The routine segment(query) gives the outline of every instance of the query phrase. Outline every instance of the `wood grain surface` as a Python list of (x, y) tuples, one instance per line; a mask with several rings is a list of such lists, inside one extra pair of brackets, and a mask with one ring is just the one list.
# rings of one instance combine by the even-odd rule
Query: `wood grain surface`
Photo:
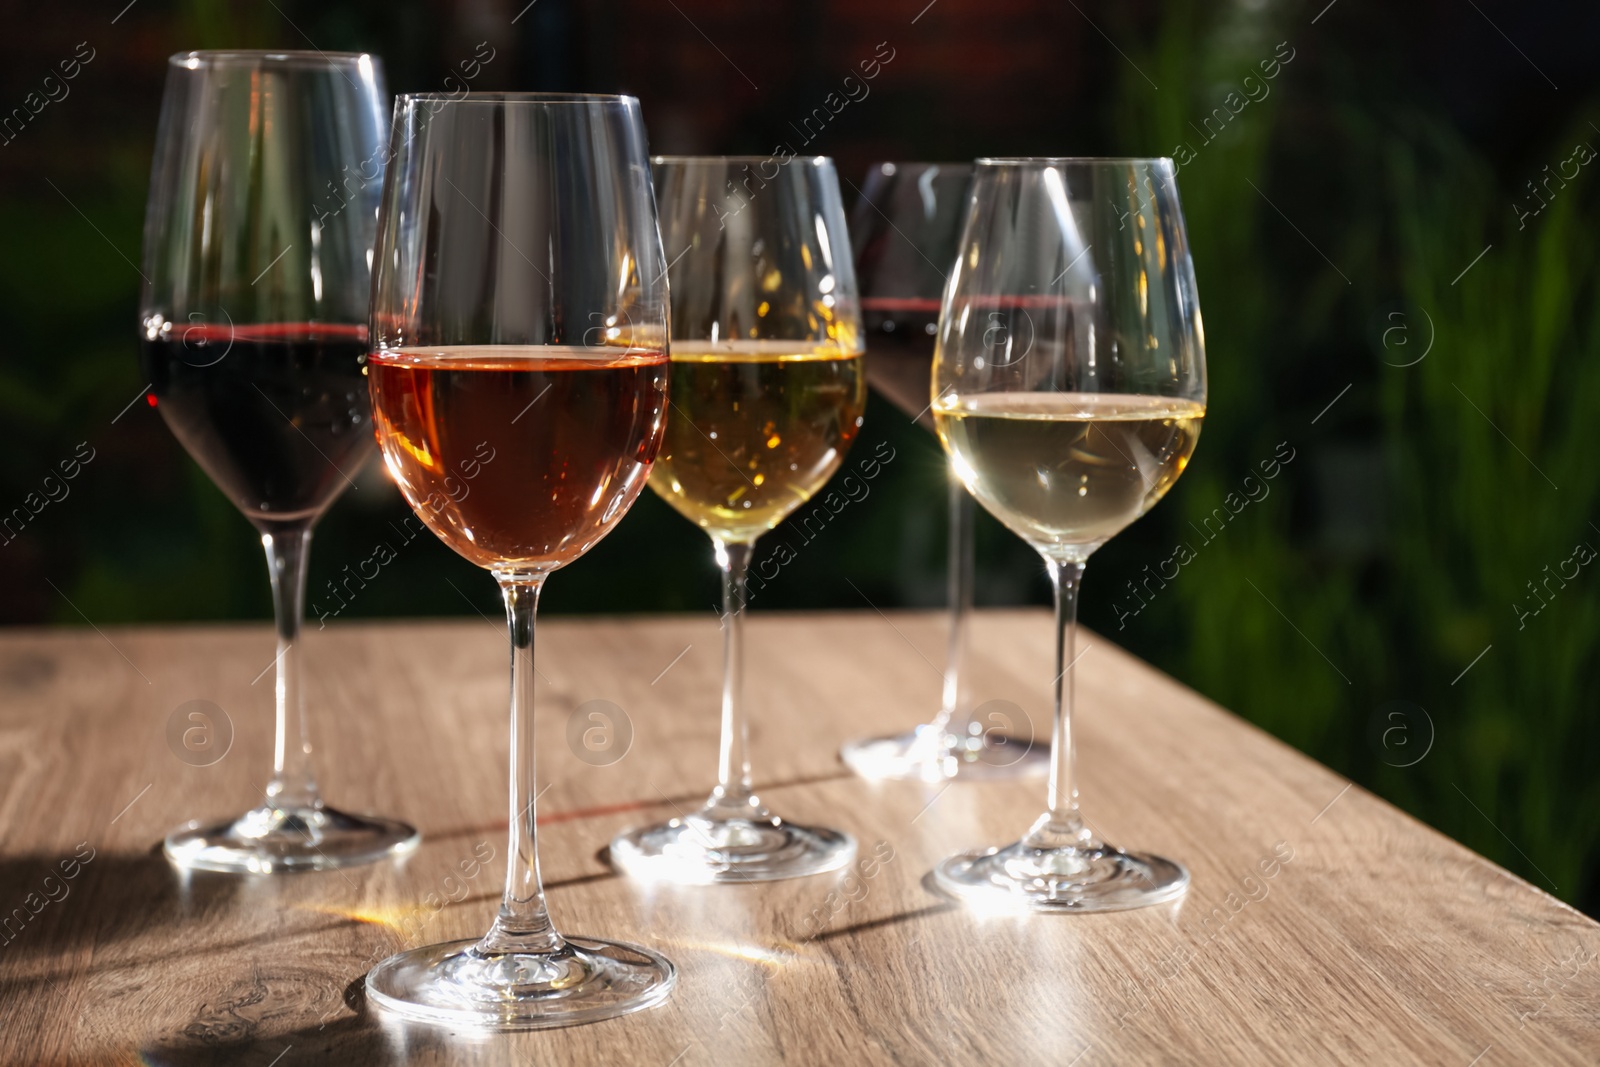
[[(849, 829), (871, 863), (847, 873), (761, 886), (650, 889), (611, 874), (601, 850), (619, 828), (696, 804), (714, 779), (720, 641), (713, 613), (701, 616), (546, 622), (538, 634), (541, 855), (553, 913), (562, 930), (638, 940), (670, 955), (682, 971), (676, 992), (660, 1009), (574, 1029), (488, 1037), (393, 1022), (364, 1005), (361, 981), (371, 963), (405, 946), (481, 934), (494, 913), (503, 872), (506, 658), (503, 628), (484, 621), (333, 626), (306, 639), (321, 775), (332, 803), (410, 819), (425, 837), (410, 859), (342, 873), (247, 878), (177, 874), (158, 854), (162, 833), (188, 818), (232, 815), (259, 800), (270, 761), (272, 640), (265, 626), (8, 632), (0, 641), (0, 920), (0, 1061), (9, 1064), (568, 1064), (692, 1067), (704, 1064), (1436, 1064), (1448, 1067), (1600, 1063), (1600, 926), (1089, 634), (1078, 669), (1085, 815), (1111, 841), (1181, 859), (1194, 875), (1187, 898), (1164, 908), (1100, 916), (981, 917), (931, 896), (922, 879), (945, 853), (1013, 839), (1041, 808), (1043, 783), (873, 784), (850, 777), (835, 755), (844, 738), (903, 729), (929, 716), (938, 696), (944, 629), (938, 613), (762, 615), (751, 618), (749, 678), (757, 785), (781, 814)], [(980, 612), (974, 635), (976, 696), (1012, 702), (1046, 737), (1050, 626), (1041, 612)], [(196, 699), (215, 703), (234, 727), (230, 748), (210, 767), (182, 762), (167, 741), (174, 710)], [(596, 699), (623, 709), (634, 734), (626, 752), (603, 732), (569, 748), (569, 720)]]

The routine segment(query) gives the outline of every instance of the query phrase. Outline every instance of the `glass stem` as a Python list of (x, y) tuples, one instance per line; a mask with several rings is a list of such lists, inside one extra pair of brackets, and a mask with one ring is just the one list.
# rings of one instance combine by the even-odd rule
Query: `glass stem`
[(743, 696), (743, 626), (746, 597), (746, 578), (755, 543), (714, 540), (716, 559), (722, 573), (723, 595), (722, 625), (724, 642), (724, 673), (722, 699), (721, 740), (717, 783), (706, 808), (720, 817), (754, 817), (759, 815), (759, 804), (753, 793), (748, 744), (748, 726)]
[(949, 472), (948, 543), (948, 596), (950, 607), (950, 628), (940, 713), (933, 723), (935, 737), (943, 738), (953, 724), (958, 735), (965, 737), (971, 710), (967, 705), (963, 668), (967, 648), (974, 581), (974, 501), (952, 468)]
[(536, 610), (545, 572), (498, 575), (506, 607), (511, 644), (511, 736), (509, 770), (509, 833), (506, 885), (500, 910), (489, 932), (478, 942), (477, 951), (488, 956), (509, 953), (554, 953), (565, 945), (550, 920), (539, 872), (536, 836), (536, 780), (534, 716), (535, 680), (534, 645)]
[(1038, 820), (1023, 841), (1031, 847), (1054, 848), (1090, 845), (1090, 838), (1078, 811), (1078, 792), (1075, 779), (1075, 752), (1072, 739), (1073, 675), (1078, 592), (1085, 565), (1083, 561), (1046, 560), (1054, 584), (1056, 620), (1055, 673), (1053, 684), (1054, 709), (1047, 811)]
[(300, 638), (311, 534), (310, 524), (262, 532), (262, 539), (270, 572), (277, 636), (275, 701), (276, 707), (274, 774), (264, 793), (273, 807), (291, 812), (322, 808), (322, 804), (313, 769), (312, 750), (303, 693), (303, 664)]

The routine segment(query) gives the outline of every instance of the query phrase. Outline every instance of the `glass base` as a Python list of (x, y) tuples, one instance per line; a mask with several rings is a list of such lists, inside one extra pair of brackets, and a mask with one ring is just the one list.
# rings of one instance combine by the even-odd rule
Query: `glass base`
[(858, 776), (871, 780), (905, 780), (938, 781), (949, 779), (977, 781), (1007, 780), (1046, 775), (1049, 767), (1049, 748), (1030, 741), (986, 732), (967, 735), (925, 724), (903, 734), (847, 742), (840, 749), (841, 760)]
[(329, 808), (294, 808), (259, 807), (230, 822), (208, 825), (195, 821), (168, 834), (163, 849), (169, 861), (182, 868), (228, 873), (267, 873), (334, 869), (365, 864), (413, 851), (420, 842), (420, 833), (406, 824), (391, 820), (351, 815)]
[(980, 910), (1012, 911), (1085, 912), (1126, 910), (1159, 904), (1181, 897), (1189, 884), (1189, 874), (1181, 865), (1157, 856), (1128, 852), (1097, 842), (1053, 848), (1036, 847), (1024, 840), (1001, 848), (959, 854), (942, 861), (931, 874), (936, 890)]
[(455, 941), (404, 952), (382, 961), (366, 977), (366, 995), (377, 1007), (416, 1021), (483, 1030), (519, 1030), (561, 1027), (593, 1022), (652, 1007), (664, 1000), (676, 982), (676, 968), (667, 959), (642, 947), (597, 939), (572, 937), (555, 953), (512, 952), (485, 954), (476, 940)]
[(856, 853), (856, 843), (850, 835), (829, 828), (800, 826), (763, 812), (762, 817), (714, 817), (701, 813), (627, 831), (611, 840), (610, 860), (622, 873), (647, 880), (686, 884), (738, 883), (787, 879), (831, 871), (851, 863)]

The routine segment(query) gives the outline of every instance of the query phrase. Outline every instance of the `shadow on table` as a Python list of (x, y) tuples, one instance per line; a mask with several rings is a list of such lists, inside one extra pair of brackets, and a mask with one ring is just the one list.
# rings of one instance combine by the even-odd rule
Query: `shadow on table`
[(232, 1034), (194, 1031), (140, 1050), (146, 1061), (175, 1067), (205, 1067), (251, 1063), (300, 1062), (361, 1065), (422, 1061), (443, 1063), (462, 1061), (463, 1044), (485, 1039), (445, 1029), (409, 1024), (373, 1011), (365, 1001), (364, 976), (348, 984), (342, 998), (355, 1015), (345, 1015), (317, 1026), (308, 1026), (270, 1036), (258, 1035), (248, 1029)]
[(240, 880), (226, 876), (186, 874), (174, 870), (158, 850), (150, 853), (112, 853), (86, 844), (61, 855), (37, 854), (0, 858), (0, 949), (10, 957), (56, 957), (90, 945), (102, 945), (194, 918), (224, 906), (237, 892)]
[[(585, 808), (549, 811), (541, 808), (536, 820), (539, 826), (598, 818), (667, 807), (676, 809), (679, 815), (700, 808), (710, 793), (715, 783), (709, 781), (704, 787), (670, 796), (660, 792), (654, 796), (597, 805)], [(846, 768), (784, 780), (758, 783), (758, 791), (765, 794), (785, 789), (852, 779), (855, 775)], [(504, 835), (508, 829), (505, 821), (487, 824), (427, 831), (426, 840), (430, 844), (456, 839)]]

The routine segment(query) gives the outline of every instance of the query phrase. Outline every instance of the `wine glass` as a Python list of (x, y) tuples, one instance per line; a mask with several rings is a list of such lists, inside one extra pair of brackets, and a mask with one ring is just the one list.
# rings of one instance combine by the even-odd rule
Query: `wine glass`
[(934, 884), (945, 893), (983, 907), (1070, 911), (1118, 910), (1154, 904), (1180, 896), (1189, 882), (1185, 868), (1161, 857), (1124, 851), (1100, 840), (1079, 814), (1071, 731), (1076, 603), (1083, 567), (1093, 551), (1156, 504), (1183, 471), (1197, 442), (1206, 400), (1203, 331), (1174, 168), (1170, 159), (979, 159), (958, 258), (941, 310), (932, 405), (938, 431), (957, 473), (982, 506), (1041, 553), (1056, 587), (1055, 710), (1047, 809), (1020, 840), (1004, 847), (951, 856), (934, 869)]
[(504, 595), (511, 639), (510, 838), (505, 892), (498, 916), (484, 937), (415, 949), (383, 960), (367, 977), (367, 994), (382, 1007), (418, 1020), (486, 1029), (534, 1029), (591, 1022), (661, 1003), (676, 980), (674, 965), (651, 951), (623, 943), (557, 934), (546, 908), (536, 852), (534, 725), (534, 623), (539, 594), (548, 575), (584, 555), (618, 523), (642, 490), (662, 440), (667, 406), (667, 288), (639, 103), (630, 96), (486, 93), (398, 97), (376, 250), (369, 377), (377, 434), (386, 465), (419, 518), (454, 551), (494, 574)]
[(648, 483), (664, 500), (710, 535), (723, 580), (724, 675), (718, 784), (699, 810), (667, 822), (629, 830), (611, 841), (610, 858), (623, 871), (646, 878), (693, 884), (771, 880), (824, 872), (850, 863), (856, 847), (851, 836), (833, 829), (800, 825), (773, 814), (753, 790), (741, 674), (747, 573), (757, 538), (811, 498), (838, 468), (861, 423), (866, 397), (857, 293), (835, 169), (830, 158), (667, 157), (654, 160), (664, 246), (672, 269), (672, 406), (663, 450)]
[(381, 65), (373, 55), (308, 52), (189, 52), (170, 58), (146, 214), (141, 305), (141, 363), (157, 408), (183, 447), (259, 531), (267, 556), (277, 621), (275, 770), (259, 807), (220, 824), (190, 823), (167, 836), (164, 853), (178, 866), (216, 871), (249, 872), (339, 868), (413, 850), (420, 840), (414, 828), (391, 820), (345, 814), (324, 804), (316, 781), (304, 694), (301, 628), (311, 528), (374, 451), (364, 370), (371, 252), (384, 158), (384, 91)]
[[(884, 162), (870, 168), (851, 219), (855, 263), (862, 295), (869, 383), (916, 422), (934, 431), (928, 394), (940, 298), (955, 259), (973, 169), (969, 163)], [(859, 775), (871, 779), (991, 779), (1043, 773), (1049, 765), (1045, 746), (1006, 734), (1015, 724), (975, 717), (963, 668), (973, 592), (974, 503), (952, 469), (949, 478), (948, 581), (950, 624), (941, 706), (933, 720), (904, 733), (845, 742), (840, 758)]]

